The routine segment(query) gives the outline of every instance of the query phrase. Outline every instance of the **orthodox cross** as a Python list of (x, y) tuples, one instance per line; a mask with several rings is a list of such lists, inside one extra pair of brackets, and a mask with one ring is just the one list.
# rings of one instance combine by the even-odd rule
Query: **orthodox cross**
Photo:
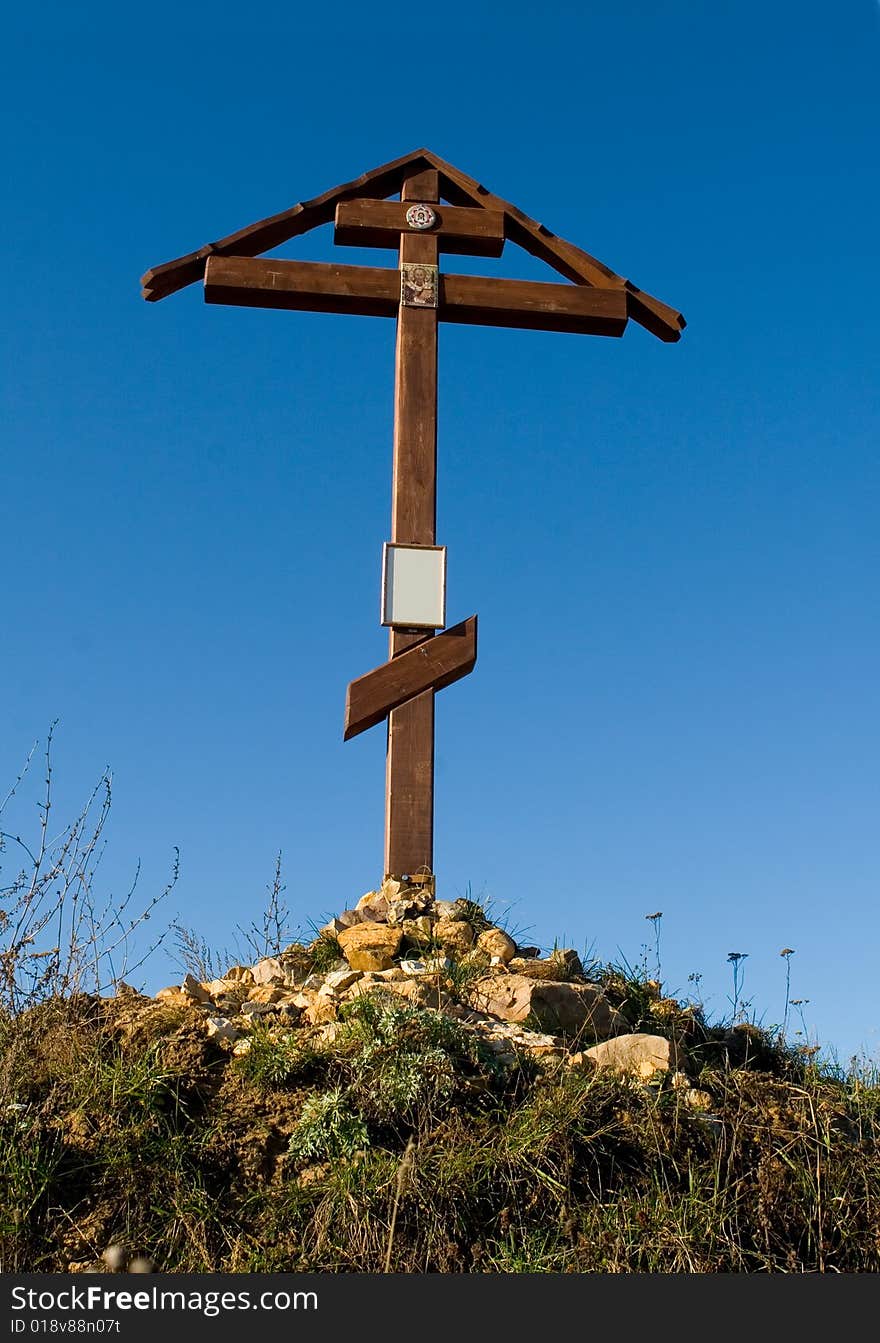
[[(207, 303), (393, 317), (397, 319), (391, 537), (385, 561), (405, 575), (407, 562), (418, 579), (410, 589), (410, 607), (389, 605), (389, 661), (348, 685), (344, 732), (346, 740), (387, 718), (385, 876), (433, 875), (434, 694), (472, 671), (477, 653), (477, 616), (448, 629), (436, 601), (425, 611), (424, 575), (436, 584), (436, 505), (437, 355), (439, 321), (620, 337), (630, 317), (665, 342), (678, 341), (685, 324), (682, 316), (429, 151), (422, 149), (183, 257), (150, 269), (143, 278), (143, 296), (153, 302), (202, 278)], [(334, 220), (337, 244), (398, 249), (398, 269), (256, 259), (289, 239)], [(549, 264), (567, 283), (528, 282), (458, 275), (439, 270), (441, 252), (498, 257), (509, 240)]]

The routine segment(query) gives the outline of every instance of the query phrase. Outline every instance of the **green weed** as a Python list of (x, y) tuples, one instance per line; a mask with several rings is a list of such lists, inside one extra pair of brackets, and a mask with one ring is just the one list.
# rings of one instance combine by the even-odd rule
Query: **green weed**
[(289, 1151), (294, 1160), (300, 1161), (350, 1157), (369, 1145), (369, 1134), (365, 1123), (351, 1107), (342, 1089), (338, 1087), (308, 1098), (289, 1142)]

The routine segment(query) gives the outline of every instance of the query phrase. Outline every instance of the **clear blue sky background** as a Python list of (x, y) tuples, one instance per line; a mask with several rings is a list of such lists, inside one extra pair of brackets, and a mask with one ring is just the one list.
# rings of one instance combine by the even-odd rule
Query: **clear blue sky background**
[[(449, 546), (449, 619), (480, 613), (481, 647), (476, 673), (439, 697), (436, 867), (442, 896), (487, 895), (537, 942), (562, 941), (636, 963), (662, 909), (662, 968), (669, 990), (684, 992), (697, 971), (712, 1014), (729, 1013), (730, 951), (746, 952), (745, 993), (768, 1024), (782, 1019), (785, 945), (809, 1030), (840, 1056), (878, 1053), (878, 549), (877, 246), (880, 11), (875, 3), (656, 3), (349, 5), (35, 6), (8, 16), (4, 44), (2, 622), (0, 781), (11, 783), (32, 741), (58, 716), (56, 821), (66, 820), (109, 762), (116, 792), (100, 888), (120, 892), (139, 857), (145, 897), (163, 885), (177, 844), (182, 876), (165, 910), (223, 944), (259, 910), (279, 848), (296, 922), (351, 903), (381, 878), (384, 731), (342, 744), (344, 686), (386, 656), (378, 619), (379, 554), (389, 531), (393, 322), (205, 307), (198, 285), (155, 306), (138, 297), (142, 271), (425, 144), (688, 316), (681, 344), (664, 345), (634, 325), (621, 341), (475, 328), (441, 330), (439, 540)], [(38, 770), (12, 809), (12, 825), (35, 832)], [(325, 260), (333, 250), (327, 229), (280, 250), (282, 255)], [(470, 269), (553, 278), (511, 248), (504, 260)], [(161, 952), (141, 977), (153, 989), (173, 976)]]

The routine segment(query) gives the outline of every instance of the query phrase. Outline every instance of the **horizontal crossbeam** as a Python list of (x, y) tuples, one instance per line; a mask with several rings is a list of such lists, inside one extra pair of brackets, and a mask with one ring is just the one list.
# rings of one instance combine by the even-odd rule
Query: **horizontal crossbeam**
[(348, 740), (380, 722), (392, 711), (427, 690), (440, 691), (470, 673), (475, 665), (477, 654), (477, 615), (402, 652), (377, 668), (350, 683), (347, 690), (345, 711), (344, 740)]
[(204, 296), (207, 303), (289, 310), (296, 310), (392, 317), (397, 315), (400, 298), (400, 275), (398, 270), (347, 265), (229, 257), (209, 257), (205, 269)]
[(422, 232), (437, 237), (439, 250), (444, 253), (496, 257), (502, 256), (505, 238), (503, 212), (477, 208), (466, 208), (435, 204), (430, 207), (436, 221), (425, 229), (414, 229), (407, 220), (407, 213), (412, 207), (409, 202), (389, 202), (363, 199), (341, 202), (336, 208), (334, 242), (341, 245), (395, 248), (399, 246), (401, 233)]
[[(398, 315), (400, 296), (400, 273), (392, 269), (289, 261), (215, 256), (208, 258), (205, 273), (205, 299), (208, 303), (392, 317)], [(446, 322), (613, 336), (622, 336), (627, 320), (627, 298), (625, 290), (445, 274), (440, 275), (438, 317)]]

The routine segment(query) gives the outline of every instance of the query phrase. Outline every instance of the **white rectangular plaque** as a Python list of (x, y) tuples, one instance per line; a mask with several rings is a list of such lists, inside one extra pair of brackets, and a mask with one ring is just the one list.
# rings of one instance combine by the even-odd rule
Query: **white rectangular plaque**
[(446, 567), (446, 546), (421, 546), (385, 543), (383, 547), (383, 566), (381, 624), (388, 626), (425, 629), (445, 628)]

